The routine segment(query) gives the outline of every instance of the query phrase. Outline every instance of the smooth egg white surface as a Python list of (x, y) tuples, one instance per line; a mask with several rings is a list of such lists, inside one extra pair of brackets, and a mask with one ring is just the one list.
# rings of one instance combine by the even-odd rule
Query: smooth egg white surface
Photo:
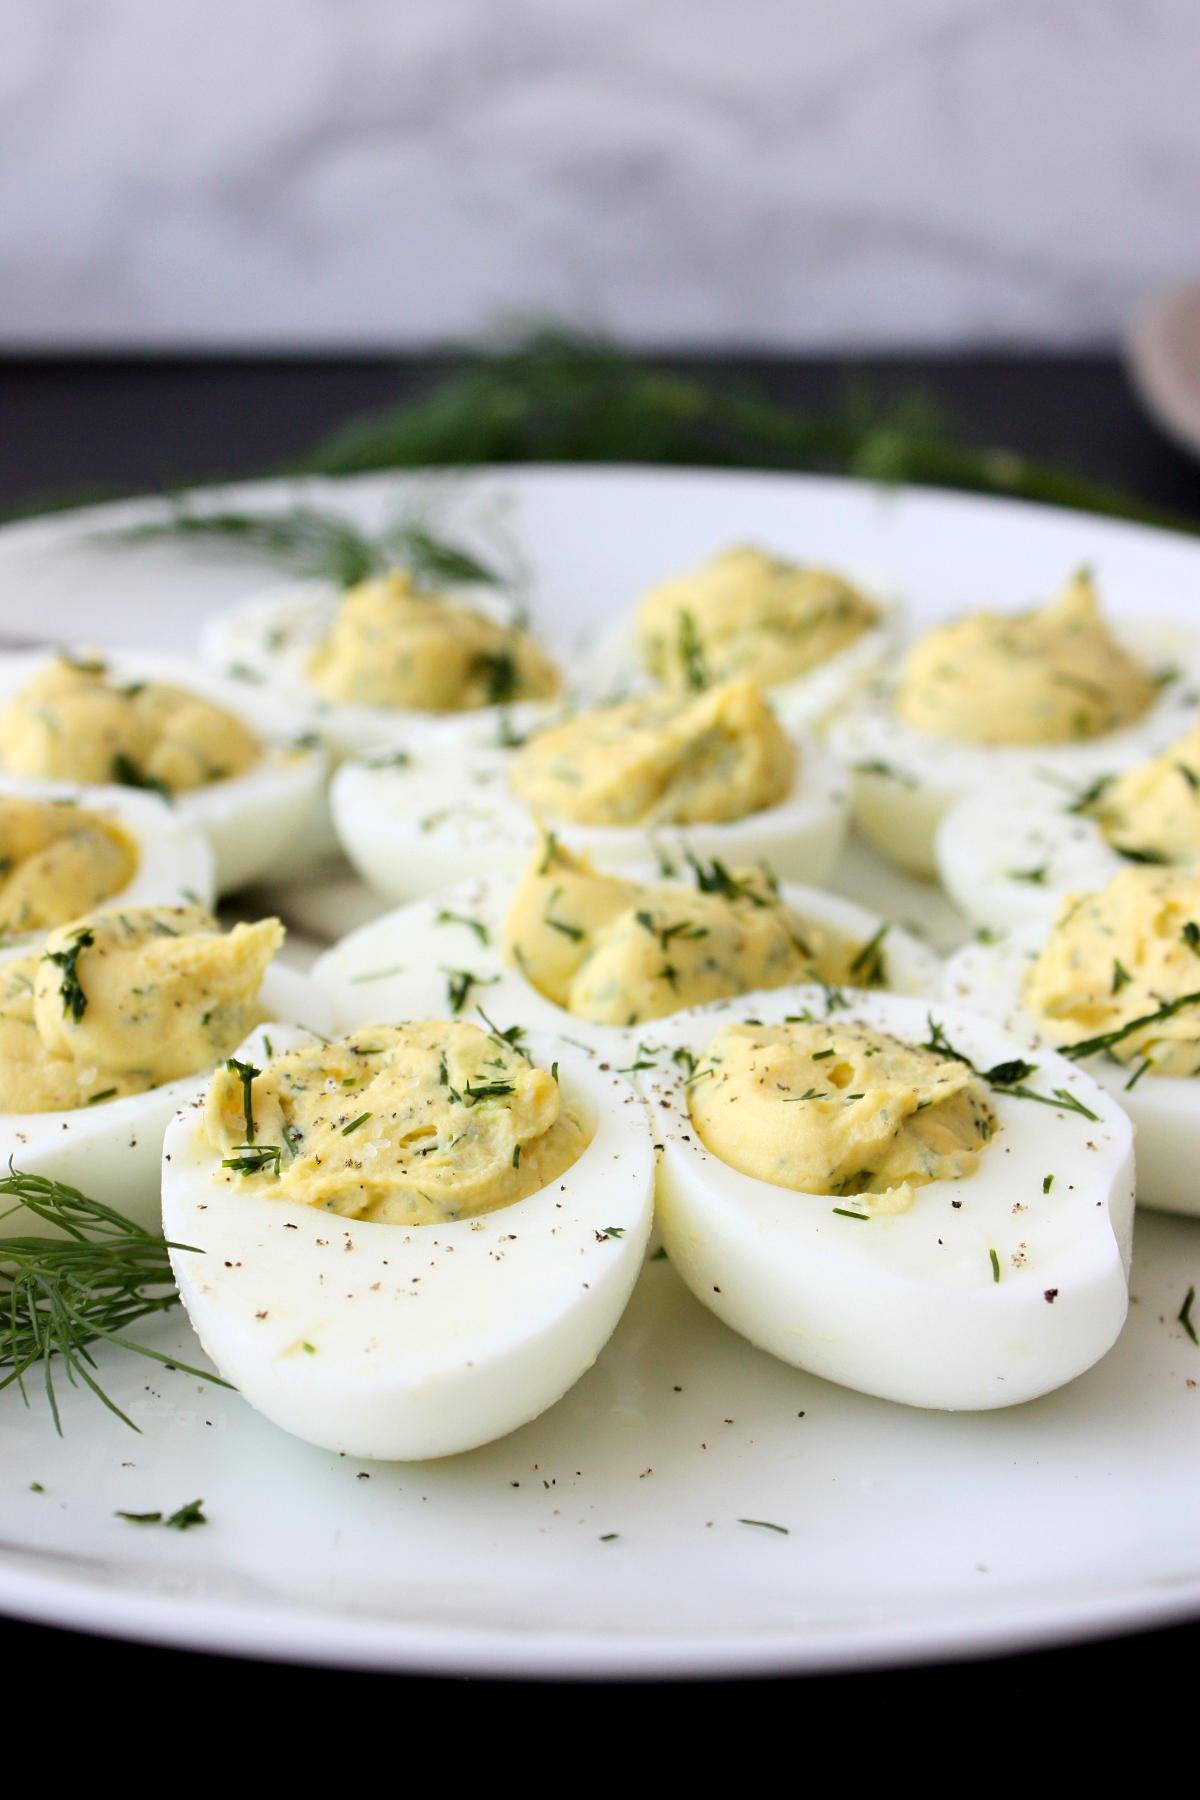
[(36, 780), (0, 773), (0, 793), (38, 801), (69, 802), (112, 823), (137, 850), (137, 867), (126, 886), (96, 904), (108, 908), (183, 904), (191, 901), (210, 908), (214, 897), (214, 859), (206, 836), (195, 823), (181, 817), (176, 809), (153, 793), (119, 786), (84, 786), (74, 783)]
[[(1121, 1064), (1100, 1054), (1077, 1065), (1099, 1084), (1132, 1120), (1136, 1131), (1137, 1203), (1160, 1210), (1200, 1217), (1200, 1181), (1196, 1178), (1200, 1152), (1200, 1082), (1187, 1077), (1146, 1074), (1134, 1081), (1140, 1063)], [(996, 1021), (1032, 1051), (1045, 1054), (1049, 1042), (1024, 1007), (1021, 993), (1026, 972), (1041, 950), (1046, 934), (1046, 923), (1028, 921), (1015, 927), (997, 943), (967, 945), (949, 958), (944, 971), (944, 994), (948, 1000)]]
[[(344, 763), (333, 780), (331, 802), (335, 827), (347, 856), (370, 884), (392, 901), (406, 901), (487, 873), (521, 874), (540, 837), (531, 813), (508, 789), (507, 776), (515, 752), (501, 741), (496, 722), (469, 715), (408, 736), (395, 752)], [(683, 865), (685, 845), (701, 863), (717, 858), (728, 867), (766, 861), (778, 876), (817, 885), (826, 878), (841, 848), (847, 821), (847, 782), (843, 773), (811, 738), (794, 735), (798, 753), (794, 787), (783, 802), (733, 821), (657, 827), (586, 826), (550, 821), (558, 839), (572, 851), (586, 853), (600, 871), (663, 860)]]
[(484, 1216), (416, 1228), (352, 1220), (292, 1202), (261, 1197), (214, 1180), (220, 1160), (204, 1138), (199, 1103), (180, 1114), (167, 1132), (163, 1166), (163, 1222), (168, 1237), (205, 1254), (175, 1250), (172, 1260), (184, 1305), (208, 1355), (251, 1404), (286, 1431), (336, 1452), (385, 1460), (418, 1460), (455, 1454), (504, 1435), (553, 1405), (594, 1362), (624, 1311), (640, 1269), (653, 1218), (654, 1158), (644, 1105), (622, 1077), (600, 1071), (589, 1054), (545, 1037), (529, 1046), (536, 1065), (557, 1064), (561, 1089), (595, 1131), (583, 1156), (546, 1189)]
[[(823, 662), (792, 680), (763, 690), (777, 715), (788, 730), (810, 732), (819, 736), (831, 719), (865, 689), (895, 646), (895, 616), (885, 611), (880, 623)], [(579, 685), (591, 703), (656, 690), (659, 685), (645, 671), (639, 655), (634, 616), (630, 616), (605, 633), (581, 662)]]
[(1101, 774), (1117, 774), (1155, 756), (1193, 727), (1200, 709), (1200, 642), (1193, 633), (1165, 625), (1113, 621), (1113, 634), (1150, 667), (1174, 672), (1145, 716), (1129, 730), (1067, 744), (1031, 745), (978, 745), (924, 733), (902, 722), (892, 711), (892, 683), (881, 684), (830, 726), (826, 740), (831, 751), (852, 774), (854, 817), (866, 836), (903, 868), (926, 877), (936, 873), (934, 842), (938, 825), (955, 800), (976, 789), (1025, 781), (1047, 771), (1080, 792)]
[[(311, 831), (318, 842), (327, 771), (326, 752), (306, 739), (302, 718), (253, 683), (220, 680), (189, 658), (127, 651), (101, 652), (115, 681), (155, 680), (192, 692), (241, 719), (263, 742), (263, 758), (243, 774), (174, 795), (170, 803), (179, 818), (203, 830), (213, 852), (217, 893), (231, 892), (268, 873)], [(9, 704), (52, 659), (42, 652), (0, 653), (0, 711)]]
[[(1029, 1084), (1047, 1096), (1061, 1086), (1096, 1118), (994, 1092), (988, 1095), (999, 1126), (972, 1176), (920, 1186), (907, 1213), (863, 1219), (841, 1216), (862, 1202), (796, 1192), (746, 1176), (704, 1149), (689, 1115), (684, 1073), (671, 1058), (681, 1046), (698, 1058), (723, 1024), (749, 1018), (769, 1026), (805, 1009), (822, 1018), (826, 999), (819, 987), (758, 993), (656, 1022), (657, 1066), (638, 1075), (661, 1146), (656, 1217), (671, 1261), (696, 1298), (750, 1341), (784, 1360), (844, 1386), (910, 1405), (951, 1410), (997, 1409), (1042, 1395), (1081, 1374), (1111, 1348), (1125, 1320), (1133, 1215), (1133, 1135), (1126, 1115), (1091, 1079), (1049, 1054)], [(990, 1020), (941, 1004), (931, 1009), (952, 1044), (983, 1070), (1017, 1057), (1024, 1045)], [(929, 1036), (929, 1003), (893, 995), (856, 993), (838, 1014), (918, 1044)]]
[[(205, 622), (201, 636), (201, 655), (210, 668), (227, 679), (256, 679), (304, 717), (304, 729), (319, 734), (335, 766), (344, 759), (390, 743), (399, 729), (448, 716), (419, 710), (340, 703), (323, 694), (308, 680), (309, 661), (331, 630), (344, 590), (329, 582), (311, 581), (278, 585)], [(517, 608), (492, 589), (443, 589), (444, 595), (501, 625), (513, 624)], [(490, 706), (478, 711), (494, 720), (504, 709)]]
[[(622, 1030), (575, 1017), (542, 994), (502, 953), (503, 925), (517, 881), (510, 877), (483, 877), (402, 907), (360, 928), (318, 959), (310, 973), (329, 998), (339, 1031), (353, 1030), (375, 1019), (397, 1020), (439, 1016), (452, 1007), (454, 989), (465, 973), (472, 978), (460, 1009), (464, 1018), (476, 1019), (479, 1006), (503, 1029), (516, 1022), (532, 1029), (556, 1032), (609, 1052), (625, 1040)], [(899, 992), (936, 997), (941, 991), (941, 960), (903, 929), (892, 924), (881, 944), (890, 986)], [(781, 883), (781, 898), (805, 917), (868, 943), (884, 921), (865, 909), (827, 891)], [(655, 1034), (661, 1021), (655, 1018), (636, 1028), (645, 1036)], [(634, 878), (655, 881), (653, 871), (637, 870)], [(680, 884), (681, 903), (696, 889)]]
[(1071, 810), (1086, 785), (1076, 788), (1047, 772), (1018, 781), (993, 784), (963, 797), (943, 816), (935, 835), (935, 856), (939, 877), (954, 902), (974, 924), (1003, 930), (1027, 919), (1049, 925), (1066, 893), (1098, 890), (1129, 864), (1108, 842), (1095, 819)]
[[(145, 1091), (92, 1106), (65, 1111), (24, 1114), (0, 1114), (0, 1162), (77, 1188), (148, 1230), (160, 1230), (160, 1167), (164, 1134), (177, 1110), (207, 1089), (211, 1069)], [(307, 977), (276, 961), (267, 967), (259, 993), (260, 1004), (273, 1018), (290, 1025), (301, 1024), (327, 1036), (332, 1028), (331, 1010), (325, 996)], [(18, 1208), (0, 1222), (0, 1236), (25, 1233), (32, 1228), (25, 1208)], [(261, 1049), (263, 1033), (273, 1036), (269, 1022), (251, 1041)]]

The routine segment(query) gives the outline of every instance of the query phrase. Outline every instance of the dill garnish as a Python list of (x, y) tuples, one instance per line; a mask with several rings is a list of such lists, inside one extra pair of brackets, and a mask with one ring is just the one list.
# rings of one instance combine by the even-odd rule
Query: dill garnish
[(1013, 881), (1025, 883), (1032, 885), (1045, 885), (1049, 864), (1043, 864), (1026, 870), (1011, 870), (1007, 872), (1007, 878)]
[(491, 1036), (499, 1042), (515, 1049), (519, 1049), (521, 1039), (525, 1034), (525, 1029), (519, 1025), (513, 1025), (502, 1031), (496, 1026), (481, 1006), (477, 1004), (476, 1009), (484, 1021)]
[(52, 1376), (52, 1358), (61, 1355), (73, 1386), (81, 1379), (105, 1405), (134, 1429), (138, 1429), (104, 1392), (91, 1372), (96, 1366), (86, 1346), (101, 1338), (221, 1386), (230, 1385), (204, 1370), (193, 1368), (122, 1335), (127, 1327), (141, 1319), (173, 1308), (179, 1301), (167, 1252), (192, 1247), (164, 1242), (120, 1214), (67, 1185), (16, 1170), (10, 1162), (10, 1174), (0, 1180), (0, 1194), (9, 1195), (63, 1236), (5, 1237), (0, 1265), (0, 1354), (0, 1390), (15, 1382), (25, 1396), (24, 1375), (42, 1361), (47, 1397), (58, 1434), (62, 1435)]
[[(1119, 960), (1114, 957), (1111, 990), (1112, 995), (1119, 993), (1123, 987), (1132, 981), (1132, 977)], [(1195, 925), (1191, 929), (1196, 930)]]
[(123, 752), (119, 752), (112, 758), (111, 769), (111, 778), (117, 785), (154, 792), (167, 802), (172, 804), (173, 798), (171, 791), (163, 781), (156, 777), (143, 775), (129, 757)]
[(251, 1089), (253, 1080), (263, 1072), (249, 1063), (243, 1063), (232, 1057), (227, 1060), (226, 1066), (229, 1071), (238, 1075), (241, 1079), (243, 1092), (243, 1111), (248, 1145), (254, 1145), (255, 1129), (252, 1108), (252, 1100)]
[(94, 935), (88, 928), (82, 927), (73, 934), (73, 941), (69, 948), (61, 951), (44, 953), (43, 960), (48, 960), (60, 968), (63, 973), (59, 991), (63, 1002), (63, 1016), (71, 1016), (76, 1023), (82, 1020), (87, 1004), (87, 1000), (80, 984), (77, 972), (77, 962), (81, 951), (92, 946), (95, 942)]
[(474, 1086), (468, 1081), (464, 1087), (463, 1094), (467, 1104), (472, 1106), (485, 1099), (508, 1096), (515, 1092), (514, 1084), (502, 1081), (495, 1081)]
[(886, 972), (882, 944), (890, 926), (885, 922), (859, 951), (850, 966), (850, 976), (862, 973), (861, 985), (867, 988), (884, 984)]
[(747, 1518), (739, 1518), (737, 1522), (758, 1528), (765, 1529), (784, 1535), (790, 1535), (790, 1529), (769, 1521)]
[(1166, 854), (1151, 848), (1134, 848), (1114, 844), (1113, 847), (1122, 858), (1131, 862), (1142, 865), (1160, 866), (1169, 864), (1170, 859)]
[(369, 1111), (365, 1111), (341, 1129), (341, 1135), (348, 1136), (369, 1120), (374, 1115)]
[(515, 659), (510, 649), (502, 649), (495, 652), (478, 654), (472, 661), (472, 672), (486, 676), (486, 699), (488, 704), (501, 705), (509, 703), (516, 698), (519, 683)]
[(836, 1215), (860, 1220), (865, 1222), (869, 1222), (871, 1216), (867, 1213), (835, 1206), (832, 1210)]
[(995, 1248), (990, 1248), (989, 1254), (992, 1270), (993, 1283), (1000, 1283), (1000, 1268), (998, 1256)]
[(222, 1166), (246, 1175), (262, 1173), (273, 1163), (273, 1174), (279, 1176), (282, 1151), (280, 1146), (245, 1146), (239, 1147), (235, 1156), (223, 1160)]
[(490, 940), (487, 926), (480, 921), (450, 911), (442, 908), (435, 916), (435, 926), (450, 923), (459, 924), (475, 933), (482, 945), (487, 946)]
[(867, 759), (851, 765), (852, 772), (873, 775), (892, 780), (905, 787), (916, 788), (919, 784), (913, 776), (880, 759)]
[(1174, 766), (1184, 779), (1193, 793), (1200, 791), (1200, 778), (1190, 767), (1178, 761)]
[(1065, 808), (1066, 814), (1081, 814), (1090, 810), (1116, 779), (1113, 775), (1100, 775), (1087, 788), (1077, 794), (1072, 803)]
[(1200, 927), (1193, 921), (1187, 921), (1182, 928), (1181, 939), (1194, 953), (1200, 956)]
[(729, 900), (748, 899), (753, 905), (764, 908), (771, 904), (752, 888), (736, 880), (719, 860), (714, 858), (707, 871), (688, 849), (684, 855), (694, 871), (697, 889), (704, 893), (718, 893)]
[(468, 998), (471, 988), (476, 985), (494, 985), (501, 979), (498, 974), (488, 977), (480, 977), (467, 970), (450, 968), (440, 964), (441, 971), (447, 976), (447, 992), (448, 1002), (454, 1015), (460, 1013)]
[(704, 692), (709, 685), (710, 680), (705, 661), (702, 642), (692, 612), (682, 608), (679, 612), (678, 645), (680, 662), (686, 686), (693, 692)]
[(1141, 1016), (1114, 1030), (1061, 1049), (1060, 1054), (1072, 1061), (1077, 1061), (1096, 1053), (1107, 1050), (1144, 1027), (1165, 1021), (1187, 1006), (1200, 1003), (1200, 992), (1193, 992), (1166, 1003), (1153, 1013)]
[(1189, 1287), (1182, 1308), (1178, 1316), (1178, 1322), (1182, 1324), (1193, 1344), (1200, 1345), (1200, 1341), (1190, 1315), (1196, 1292), (1195, 1285)]

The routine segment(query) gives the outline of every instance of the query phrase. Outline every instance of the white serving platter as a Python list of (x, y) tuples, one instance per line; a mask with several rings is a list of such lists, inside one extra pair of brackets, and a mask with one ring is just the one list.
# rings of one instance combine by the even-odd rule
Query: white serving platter
[[(437, 1673), (616, 1678), (830, 1670), (1022, 1648), (1159, 1624), (1200, 1614), (1200, 1352), (1176, 1320), (1189, 1285), (1200, 1285), (1200, 1223), (1139, 1213), (1130, 1323), (1107, 1359), (1063, 1391), (1006, 1413), (924, 1414), (843, 1391), (762, 1355), (698, 1306), (665, 1261), (647, 1263), (629, 1311), (593, 1370), (543, 1418), (478, 1453), (426, 1465), (359, 1465), (287, 1438), (226, 1390), (113, 1349), (96, 1352), (102, 1381), (141, 1429), (138, 1436), (58, 1375), (64, 1436), (56, 1437), (43, 1394), (0, 1394), (0, 1612), (200, 1650)], [(609, 469), (511, 469), (426, 482), (392, 478), (224, 489), (213, 504), (340, 503), (370, 526), (416, 498), (481, 548), (498, 513), (528, 564), (536, 625), (563, 651), (602, 628), (648, 584), (728, 541), (756, 540), (789, 556), (830, 562), (902, 604), (913, 628), (978, 603), (1022, 604), (1048, 595), (1075, 565), (1091, 563), (1112, 610), (1200, 624), (1200, 546), (1170, 534), (1014, 503), (797, 477)], [(102, 547), (95, 532), (146, 515), (140, 502), (0, 530), (0, 635), (192, 650), (203, 618), (271, 581), (260, 566), (178, 545)], [(852, 845), (835, 884), (949, 948), (966, 933), (945, 901)], [(116, 1511), (170, 1511), (201, 1496), (208, 1523), (184, 1534), (122, 1521)], [(145, 1329), (147, 1343), (203, 1364), (186, 1320), (176, 1314)]]

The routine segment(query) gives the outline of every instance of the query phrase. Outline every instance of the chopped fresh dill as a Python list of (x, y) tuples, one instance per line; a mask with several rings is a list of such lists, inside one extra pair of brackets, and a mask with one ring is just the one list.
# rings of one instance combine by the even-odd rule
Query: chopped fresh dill
[(1193, 793), (1200, 791), (1200, 777), (1187, 765), (1181, 762), (1176, 762), (1175, 768), (1184, 779)]
[(473, 658), (472, 670), (484, 676), (486, 681), (486, 703), (492, 705), (502, 705), (510, 703), (517, 697), (519, 681), (515, 659), (511, 650), (504, 648), (491, 653), (482, 653)]
[(737, 1522), (754, 1527), (768, 1530), (783, 1535), (790, 1535), (790, 1529), (770, 1521), (748, 1518), (739, 1518)]
[(355, 759), (358, 766), (372, 770), (405, 767), (411, 764), (412, 758), (410, 752), (403, 750), (394, 750), (368, 755), (364, 755)]
[(989, 1254), (992, 1270), (993, 1283), (1000, 1283), (1000, 1266), (997, 1251), (993, 1248), (989, 1248)]
[(673, 1052), (671, 1060), (676, 1066), (686, 1070), (689, 1075), (694, 1073), (697, 1064), (697, 1060), (693, 1053), (685, 1046), (680, 1046)]
[(476, 985), (493, 985), (499, 982), (501, 978), (499, 974), (488, 977), (481, 977), (465, 969), (455, 969), (439, 964), (440, 969), (447, 977), (447, 998), (453, 1014), (458, 1016), (466, 1003), (472, 987)]
[[(1119, 993), (1123, 987), (1131, 982), (1132, 978), (1128, 971), (1118, 959), (1114, 957), (1111, 990), (1112, 995)], [(1197, 929), (1193, 925), (1193, 930)]]
[(829, 1058), (836, 1054), (836, 1047), (831, 1047), (824, 1050), (812, 1054), (811, 1060), (821, 1060)]
[(512, 1159), (512, 1167), (516, 1169), (519, 1165), (521, 1147), (519, 1143), (514, 1147)]
[(1182, 1308), (1177, 1316), (1178, 1322), (1182, 1324), (1193, 1344), (1200, 1345), (1200, 1341), (1191, 1318), (1191, 1311), (1195, 1298), (1196, 1290), (1194, 1285), (1189, 1287)]
[(77, 961), (82, 950), (93, 946), (95, 941), (93, 932), (84, 926), (74, 932), (70, 946), (64, 950), (44, 953), (43, 960), (48, 960), (62, 970), (60, 993), (63, 1003), (63, 1017), (70, 1015), (77, 1024), (82, 1019), (88, 1003), (80, 983), (77, 971)]
[(885, 922), (859, 951), (850, 965), (850, 973), (852, 977), (861, 973), (862, 977), (861, 986), (868, 987), (881, 985), (885, 982), (886, 972), (882, 943), (890, 928), (889, 924)]
[(1066, 814), (1082, 814), (1091, 809), (1116, 779), (1112, 774), (1098, 776), (1086, 789), (1078, 793), (1072, 803), (1065, 808)]
[(1114, 844), (1113, 847), (1122, 858), (1136, 864), (1158, 866), (1167, 865), (1170, 859), (1166, 854), (1152, 848), (1135, 848)]
[(484, 1083), (474, 1086), (468, 1081), (464, 1087), (463, 1094), (467, 1104), (472, 1106), (485, 1099), (508, 1096), (515, 1092), (515, 1085), (509, 1082), (499, 1081)]
[(458, 924), (473, 932), (484, 947), (489, 946), (490, 938), (487, 926), (480, 921), (442, 908), (435, 916), (434, 925)]
[(1200, 957), (1200, 927), (1196, 922), (1189, 920), (1182, 926), (1181, 937), (1182, 941), (1196, 954)]
[(1049, 1174), (1043, 1180), (1042, 1191), (1044, 1195), (1049, 1193), (1053, 1184), (1055, 1178), (1053, 1174)]
[(859, 1211), (835, 1206), (832, 1210), (834, 1214), (867, 1222), (870, 1220), (870, 1214)]
[(391, 977), (400, 973), (404, 972), (404, 965), (395, 965), (386, 969), (366, 972), (348, 978), (348, 984), (360, 984)]
[(1152, 1066), (1151, 1058), (1145, 1058), (1130, 1078), (1124, 1085), (1124, 1091), (1128, 1092), (1132, 1090), (1137, 1083), (1149, 1070)]
[(563, 890), (559, 887), (552, 890), (543, 915), (543, 923), (568, 938), (573, 942), (582, 941), (586, 934), (583, 929), (566, 923), (551, 916), (556, 903), (561, 896)]
[(86, 1104), (90, 1106), (96, 1105), (108, 1100), (115, 1096), (118, 1091), (117, 1087), (113, 1086), (94, 1094), (89, 1097)]
[(688, 609), (680, 609), (678, 615), (678, 648), (680, 663), (686, 686), (693, 692), (703, 692), (711, 683), (705, 660), (702, 641), (693, 615)]
[(263, 1173), (273, 1164), (273, 1173), (278, 1178), (282, 1151), (280, 1146), (254, 1146), (247, 1145), (238, 1148), (236, 1155), (223, 1161), (222, 1166), (246, 1175)]
[(519, 1025), (513, 1025), (502, 1031), (497, 1027), (486, 1013), (481, 1005), (477, 1004), (476, 1009), (486, 1024), (490, 1035), (501, 1043), (515, 1049), (519, 1048), (521, 1038), (525, 1035), (525, 1028)]
[(764, 908), (771, 904), (751, 887), (735, 879), (720, 860), (714, 858), (707, 870), (688, 849), (685, 857), (692, 868), (698, 890), (704, 893), (718, 893), (728, 900), (746, 899), (756, 906)]
[(229, 1071), (238, 1075), (242, 1081), (243, 1099), (243, 1109), (248, 1144), (253, 1145), (255, 1137), (255, 1126), (252, 1109), (252, 1081), (263, 1072), (249, 1063), (243, 1063), (232, 1057), (227, 1060), (226, 1066)]
[(373, 1116), (372, 1111), (365, 1111), (342, 1128), (341, 1135), (346, 1136), (350, 1135), (366, 1122)]
[(1045, 885), (1049, 864), (1042, 864), (1026, 870), (1008, 870), (1007, 878), (1013, 881), (1025, 883), (1032, 885)]
[(1200, 1003), (1200, 992), (1193, 992), (1166, 1003), (1153, 1013), (1141, 1016), (1114, 1030), (1063, 1048), (1060, 1053), (1070, 1060), (1077, 1061), (1096, 1053), (1107, 1050), (1144, 1027), (1162, 1022), (1172, 1017), (1187, 1006)]
[(619, 1228), (611, 1225), (604, 1228), (600, 1236), (604, 1238), (619, 1239), (623, 1238), (626, 1233), (626, 1228)]
[(112, 781), (119, 785), (154, 792), (167, 802), (172, 804), (173, 798), (170, 788), (161, 779), (142, 774), (125, 752), (117, 752), (112, 759), (110, 771)]
[(850, 765), (853, 773), (872, 775), (892, 780), (903, 786), (912, 789), (919, 785), (917, 779), (906, 772), (880, 759), (869, 759)]

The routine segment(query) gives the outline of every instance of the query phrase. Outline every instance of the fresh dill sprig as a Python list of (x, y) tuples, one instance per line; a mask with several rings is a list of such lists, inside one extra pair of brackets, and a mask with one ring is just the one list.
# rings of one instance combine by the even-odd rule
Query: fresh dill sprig
[(850, 977), (861, 976), (859, 984), (866, 988), (885, 984), (886, 968), (882, 943), (891, 926), (885, 922), (861, 948), (850, 965)]
[(77, 971), (77, 961), (82, 950), (91, 947), (95, 941), (93, 932), (85, 926), (73, 932), (73, 941), (67, 949), (54, 952), (45, 952), (43, 958), (59, 967), (62, 973), (60, 992), (63, 1003), (63, 1017), (70, 1015), (77, 1024), (81, 1021), (87, 1006), (87, 999), (81, 986)]
[(142, 774), (126, 753), (118, 752), (113, 756), (110, 770), (111, 778), (115, 784), (156, 793), (169, 804), (173, 803), (173, 796), (169, 787), (159, 778)]
[(0, 1192), (19, 1203), (0, 1216), (9, 1217), (22, 1206), (63, 1236), (6, 1236), (0, 1249), (0, 1372), (0, 1390), (15, 1383), (28, 1403), (24, 1378), (40, 1362), (55, 1429), (62, 1435), (52, 1370), (53, 1358), (61, 1356), (72, 1386), (81, 1381), (119, 1418), (138, 1429), (100, 1387), (87, 1346), (98, 1340), (109, 1341), (192, 1375), (227, 1386), (210, 1372), (192, 1367), (124, 1336), (126, 1329), (140, 1319), (170, 1310), (180, 1302), (167, 1252), (192, 1247), (164, 1242), (109, 1207), (60, 1182), (15, 1170), (10, 1161), (9, 1174), (0, 1180)]
[(243, 1093), (243, 1110), (248, 1145), (253, 1146), (255, 1137), (255, 1126), (252, 1108), (252, 1082), (263, 1072), (248, 1062), (244, 1063), (230, 1056), (226, 1064), (227, 1070), (240, 1076)]
[(704, 692), (711, 683), (704, 655), (703, 645), (694, 616), (688, 609), (680, 609), (678, 616), (678, 648), (681, 667), (686, 687), (694, 693)]
[(1193, 992), (1166, 1003), (1153, 1013), (1141, 1016), (1114, 1030), (1063, 1048), (1059, 1052), (1070, 1061), (1077, 1061), (1089, 1056), (1109, 1049), (1144, 1027), (1166, 1021), (1188, 1005), (1200, 1004), (1200, 992)]

